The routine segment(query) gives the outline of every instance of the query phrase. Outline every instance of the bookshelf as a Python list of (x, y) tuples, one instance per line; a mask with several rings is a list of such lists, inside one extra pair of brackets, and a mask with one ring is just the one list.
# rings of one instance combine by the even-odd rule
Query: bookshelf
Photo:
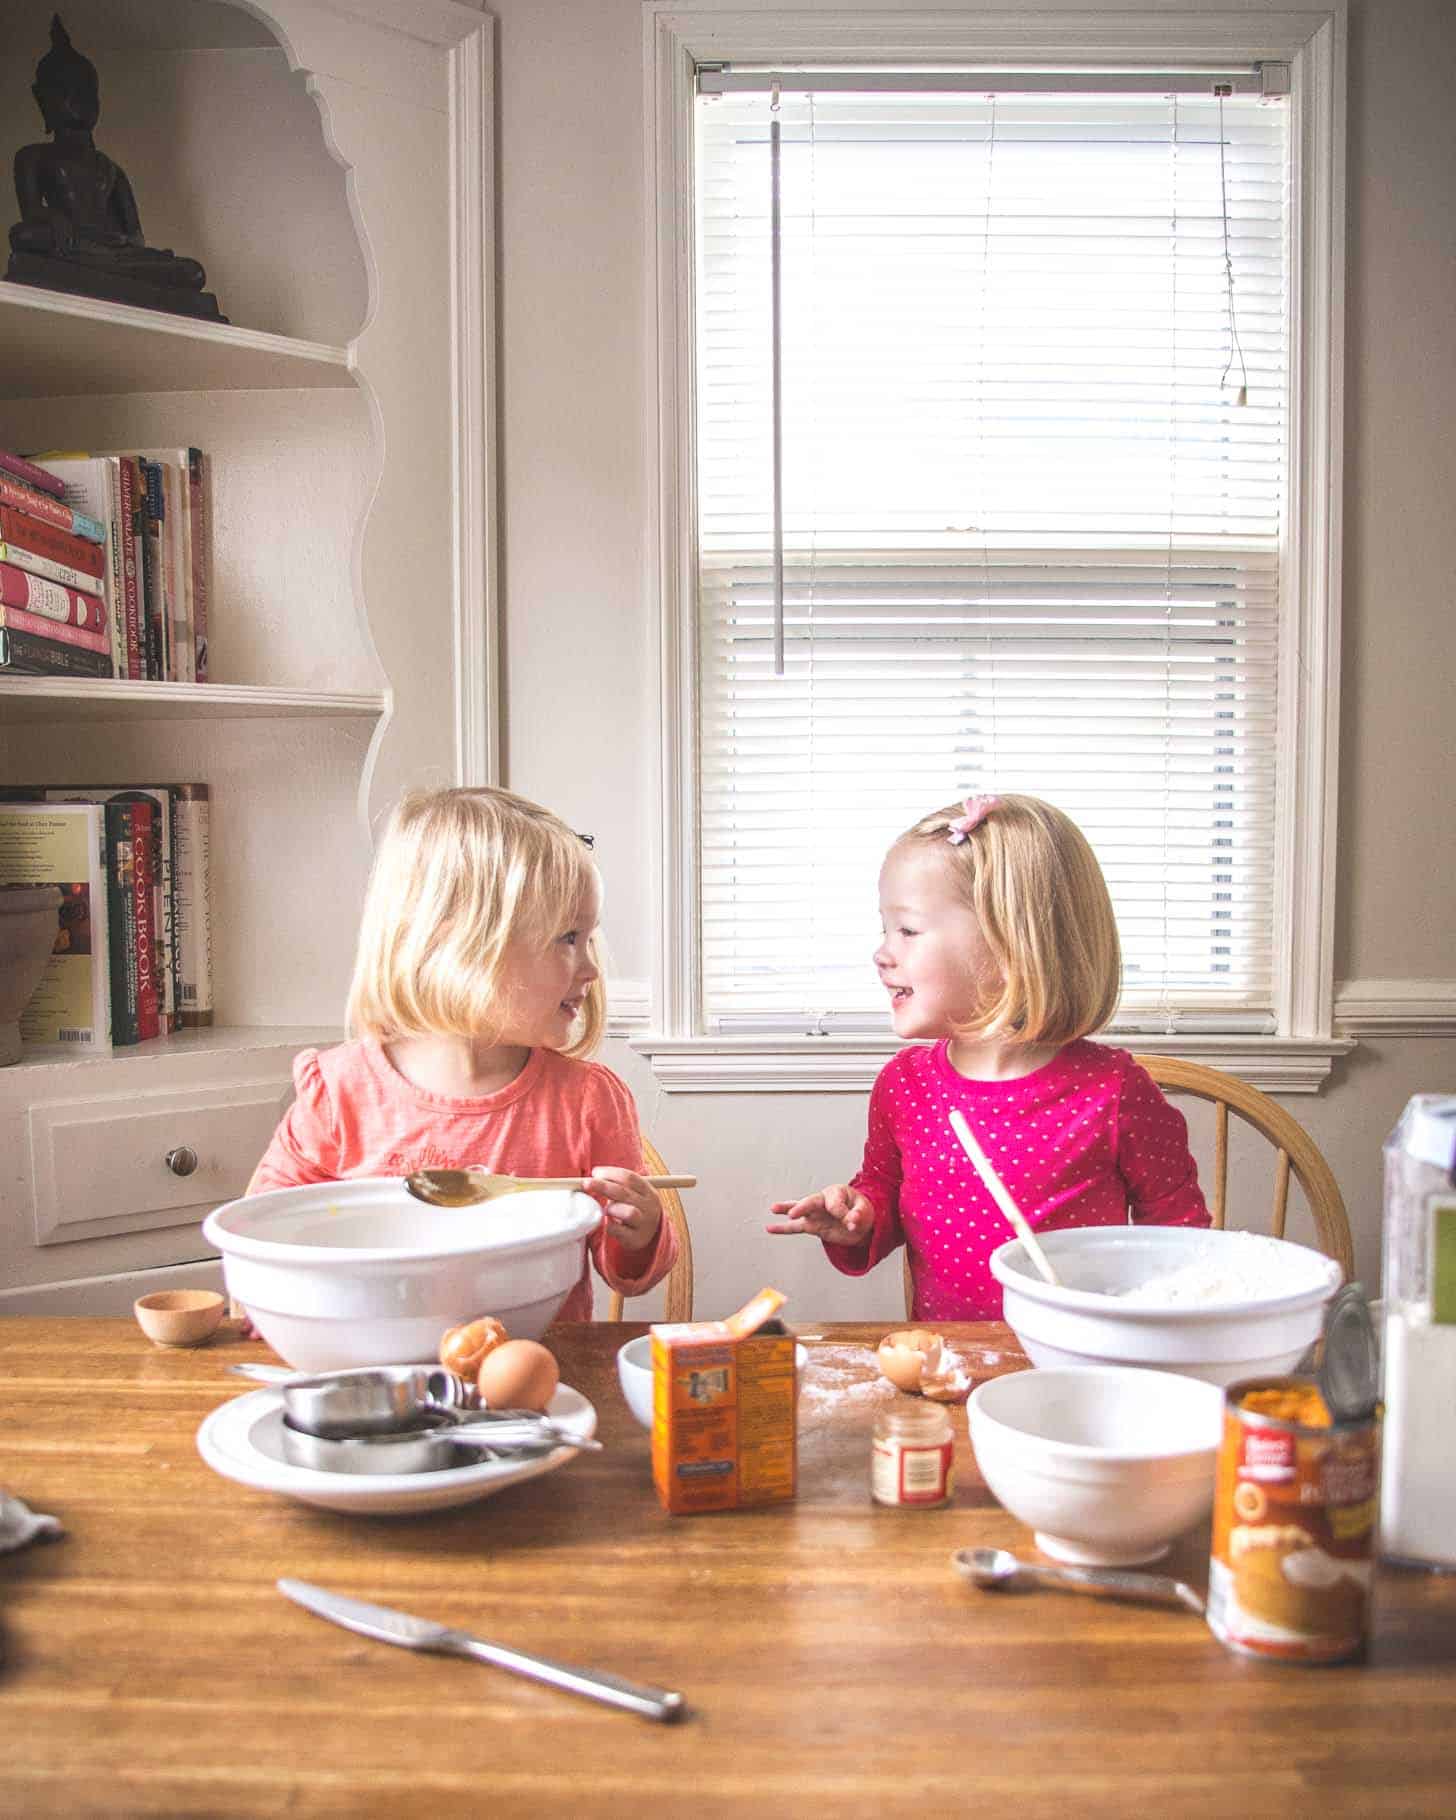
[(63, 678), (0, 678), (0, 720), (17, 727), (25, 724), (100, 723), (122, 720), (227, 719), (294, 717), (377, 718), (385, 712), (388, 697), (383, 693), (318, 692), (221, 684), (200, 685), (97, 680), (73, 683)]
[[(0, 446), (25, 450), (201, 445), (211, 458), (214, 552), (209, 624), (213, 682), (204, 685), (0, 677), (0, 782), (105, 784), (201, 779), (211, 786), (215, 1026), (96, 1056), (37, 1049), (0, 1074), (0, 1313), (55, 1304), (71, 1312), (128, 1307), (145, 1274), (188, 1269), (205, 1256), (197, 1226), (210, 1207), (236, 1193), (288, 1095), (293, 1054), (338, 1036), (373, 827), (403, 787), (493, 776), (494, 637), (490, 206), (491, 23), (477, 6), (425, 0), (69, 0), (62, 17), (102, 79), (97, 143), (132, 176), (148, 241), (199, 257), (230, 321), (226, 326), (0, 282)], [(27, 88), (49, 32), (50, 0), (0, 0), (0, 164), (41, 131)], [(166, 1150), (191, 1143), (203, 1161), (187, 1184), (167, 1171)]]
[(9, 284), (0, 286), (0, 373), (7, 375), (4, 386), (8, 398), (152, 392), (351, 387), (355, 385), (349, 349), (225, 325), (162, 316), (159, 312)]

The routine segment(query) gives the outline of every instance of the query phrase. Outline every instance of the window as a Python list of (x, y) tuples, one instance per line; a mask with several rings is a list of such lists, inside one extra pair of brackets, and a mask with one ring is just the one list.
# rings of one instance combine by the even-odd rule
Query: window
[(1098, 849), (1116, 902), (1126, 957), (1120, 1029), (1324, 1043), (1265, 1084), (1314, 1085), (1329, 1061), (1329, 962), (1291, 934), (1301, 907), (1328, 917), (1306, 708), (1310, 658), (1332, 634), (1335, 601), (1316, 584), (1330, 549), (1311, 492), (1328, 481), (1298, 443), (1314, 401), (1298, 384), (1320, 344), (1310, 263), (1308, 136), (1319, 75), (1306, 44), (1284, 65), (1227, 57), (1215, 68), (978, 70), (808, 67), (809, 59), (697, 70), (674, 90), (691, 132), (692, 283), (678, 270), (677, 327), (695, 384), (678, 402), (693, 510), (668, 505), (679, 579), (668, 639), (688, 751), (668, 800), (681, 892), (669, 900), (659, 1058), (691, 1042), (727, 1050), (884, 1032), (870, 954), (878, 935), (873, 880), (886, 844), (915, 816), (970, 790), (1029, 790), (1069, 810)]

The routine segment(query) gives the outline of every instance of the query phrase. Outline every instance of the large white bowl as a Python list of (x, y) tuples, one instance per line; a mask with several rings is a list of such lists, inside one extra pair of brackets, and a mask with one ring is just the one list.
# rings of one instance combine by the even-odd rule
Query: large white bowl
[[(1002, 1245), (990, 1257), (991, 1270), (1003, 1287), (1004, 1318), (1036, 1366), (1123, 1365), (1176, 1372), (1225, 1386), (1245, 1376), (1289, 1371), (1320, 1333), (1324, 1308), (1341, 1284), (1337, 1263), (1306, 1247), (1260, 1235), (1203, 1229), (1129, 1226), (1055, 1230), (1037, 1236), (1061, 1283), (1045, 1283), (1017, 1239)], [(1261, 1285), (1206, 1304), (1169, 1297), (1160, 1301), (1129, 1300), (1125, 1292), (1201, 1261), (1220, 1268), (1232, 1281), (1249, 1275), (1250, 1260), (1256, 1262)]]
[(1122, 1368), (1023, 1370), (982, 1383), (967, 1404), (968, 1428), (978, 1466), (992, 1493), (1011, 1513), (1034, 1529), (1037, 1546), (1057, 1559), (1083, 1564), (1128, 1565), (1155, 1559), (1211, 1508), (1225, 1399), (1216, 1385), (1174, 1374)]
[[(651, 1334), (645, 1334), (625, 1343), (617, 1352), (617, 1367), (620, 1386), (629, 1409), (636, 1420), (642, 1427), (650, 1429), (653, 1421), (653, 1379), (651, 1357)], [(803, 1377), (808, 1355), (805, 1346), (796, 1343), (795, 1351), (797, 1391), (802, 1391)]]
[(228, 1293), (244, 1305), (260, 1334), (287, 1363), (305, 1372), (434, 1359), (445, 1328), (487, 1313), (501, 1320), (512, 1337), (538, 1339), (582, 1273), (585, 1241), (602, 1219), (598, 1203), (577, 1190), (539, 1190), (471, 1208), (441, 1209), (415, 1201), (396, 1177), (278, 1190), (229, 1203), (207, 1216), (202, 1234), (222, 1255)]

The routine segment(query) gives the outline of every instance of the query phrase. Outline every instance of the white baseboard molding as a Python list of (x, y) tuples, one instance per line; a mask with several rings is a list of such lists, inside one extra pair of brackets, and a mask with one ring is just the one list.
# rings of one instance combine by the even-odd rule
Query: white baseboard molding
[(1340, 1033), (1358, 1038), (1364, 1036), (1443, 1037), (1456, 1033), (1456, 979), (1366, 978), (1343, 981), (1337, 985), (1334, 1006), (1334, 1025)]

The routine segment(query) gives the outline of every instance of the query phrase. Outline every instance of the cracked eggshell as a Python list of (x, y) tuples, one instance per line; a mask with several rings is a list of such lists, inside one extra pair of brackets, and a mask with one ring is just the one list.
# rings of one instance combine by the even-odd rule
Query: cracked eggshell
[(881, 1373), (900, 1390), (913, 1394), (920, 1393), (925, 1378), (936, 1379), (942, 1371), (943, 1342), (941, 1336), (927, 1330), (913, 1329), (890, 1333), (880, 1343), (875, 1356)]

